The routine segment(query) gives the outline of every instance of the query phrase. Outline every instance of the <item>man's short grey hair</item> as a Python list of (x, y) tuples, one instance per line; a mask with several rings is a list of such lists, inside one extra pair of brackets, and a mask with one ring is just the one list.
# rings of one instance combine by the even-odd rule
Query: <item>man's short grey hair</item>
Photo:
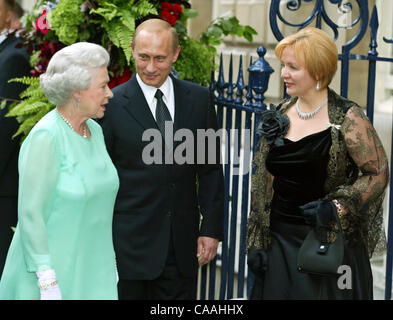
[(71, 97), (74, 92), (83, 90), (90, 87), (95, 68), (99, 68), (104, 66), (108, 66), (110, 58), (108, 52), (101, 46), (93, 43), (83, 42), (78, 42), (64, 48), (55, 53), (49, 63), (46, 72), (40, 76), (40, 82), (43, 92), (50, 102), (58, 106), (66, 103)]

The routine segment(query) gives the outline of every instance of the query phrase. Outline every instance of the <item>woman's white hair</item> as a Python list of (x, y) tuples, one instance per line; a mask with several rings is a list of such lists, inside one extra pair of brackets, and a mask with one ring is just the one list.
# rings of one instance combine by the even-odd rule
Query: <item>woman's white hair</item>
[(54, 54), (49, 63), (46, 72), (40, 76), (40, 82), (43, 92), (50, 102), (58, 106), (66, 103), (70, 98), (73, 92), (84, 90), (90, 87), (95, 68), (99, 68), (104, 66), (108, 66), (110, 58), (108, 52), (101, 46), (93, 43), (83, 42), (79, 42), (68, 46), (60, 50)]

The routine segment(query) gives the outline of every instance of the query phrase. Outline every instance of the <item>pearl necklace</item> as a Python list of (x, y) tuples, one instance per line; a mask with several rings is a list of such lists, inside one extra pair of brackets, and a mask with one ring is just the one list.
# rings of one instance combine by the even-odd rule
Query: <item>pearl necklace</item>
[(300, 110), (299, 105), (299, 98), (297, 101), (295, 106), (296, 110), (296, 111), (298, 115), (301, 119), (306, 120), (315, 116), (315, 114), (317, 114), (326, 103), (328, 100), (328, 98), (326, 98), (315, 110), (309, 113), (304, 113)]
[[(73, 127), (69, 121), (56, 109), (56, 110), (61, 117), (68, 126), (74, 131), (79, 134)], [(87, 134), (86, 123), (83, 129), (83, 133), (82, 137), (87, 139)]]

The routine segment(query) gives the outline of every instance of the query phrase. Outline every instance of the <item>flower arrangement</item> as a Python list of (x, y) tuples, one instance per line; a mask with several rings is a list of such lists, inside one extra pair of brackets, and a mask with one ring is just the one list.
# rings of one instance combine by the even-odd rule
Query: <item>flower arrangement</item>
[[(13, 103), (7, 116), (15, 116), (21, 124), (14, 136), (21, 134), (25, 137), (38, 120), (54, 107), (43, 94), (39, 84), (39, 75), (45, 72), (48, 63), (53, 54), (65, 46), (80, 41), (86, 41), (100, 44), (107, 49), (111, 57), (111, 61), (109, 66), (110, 86), (112, 88), (128, 80), (135, 71), (130, 44), (136, 27), (140, 22), (148, 18), (157, 17), (167, 21), (176, 29), (179, 35), (179, 43), (182, 49), (174, 67), (178, 78), (190, 80), (205, 86), (209, 85), (211, 71), (215, 69), (214, 58), (216, 54), (215, 46), (219, 45), (225, 35), (235, 35), (243, 37), (251, 42), (256, 31), (248, 26), (241, 26), (236, 17), (222, 17), (214, 20), (206, 31), (201, 36), (199, 40), (193, 39), (187, 34), (187, 20), (194, 17), (198, 14), (191, 6), (188, 0), (171, 0), (167, 1), (155, 0), (37, 0), (31, 12), (22, 18), (26, 28), (22, 34), (22, 41), (31, 56), (32, 69), (29, 77), (12, 80), (24, 83), (28, 87), (21, 95), (22, 101)], [(5, 107), (5, 100), (1, 105)]]

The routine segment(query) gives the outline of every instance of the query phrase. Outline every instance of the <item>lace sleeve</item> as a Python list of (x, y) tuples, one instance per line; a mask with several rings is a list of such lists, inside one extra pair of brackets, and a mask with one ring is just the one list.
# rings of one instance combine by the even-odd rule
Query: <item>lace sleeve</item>
[(256, 152), (253, 162), (253, 171), (251, 189), (251, 208), (247, 224), (247, 248), (266, 249), (270, 247), (270, 233), (269, 229), (270, 221), (270, 204), (273, 194), (272, 186), (273, 184), (273, 177), (267, 170), (265, 164), (266, 156), (270, 147), (262, 141), (265, 140), (262, 138), (258, 152)]
[(344, 215), (348, 228), (354, 230), (358, 228), (366, 246), (370, 259), (375, 251), (382, 253), (386, 248), (386, 244), (383, 220), (383, 201), (386, 187), (389, 181), (389, 170), (387, 157), (381, 142), (374, 128), (361, 109), (357, 106), (353, 106), (347, 111), (343, 124), (342, 130), (347, 151), (349, 155), (360, 171), (358, 176), (351, 185), (341, 186), (338, 190), (334, 198), (339, 199), (347, 213)]
[(359, 201), (358, 205), (360, 209), (366, 203), (375, 199), (382, 194), (388, 183), (389, 177), (388, 160), (381, 142), (374, 128), (361, 109), (354, 105), (347, 113), (343, 125), (344, 140), (349, 154), (358, 167), (361, 173), (359, 177), (349, 189), (358, 196), (357, 200)]

